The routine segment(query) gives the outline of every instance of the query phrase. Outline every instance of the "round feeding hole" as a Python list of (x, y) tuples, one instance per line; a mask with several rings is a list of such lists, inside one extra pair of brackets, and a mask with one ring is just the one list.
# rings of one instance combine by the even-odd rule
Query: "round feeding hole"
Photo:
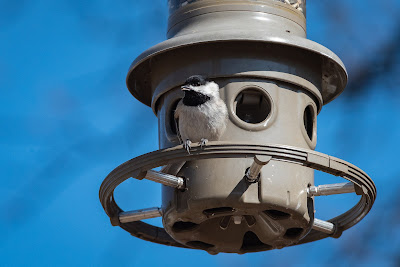
[(175, 111), (180, 100), (181, 99), (177, 99), (171, 106), (171, 108), (169, 114), (169, 123), (171, 131), (175, 136), (177, 133), (177, 127), (176, 122), (174, 117)]
[(308, 136), (310, 140), (313, 140), (314, 122), (315, 118), (314, 113), (312, 106), (308, 105), (304, 111), (303, 118), (304, 125), (307, 135)]
[(267, 119), (267, 118), (271, 112), (271, 102), (268, 96), (259, 89), (255, 88), (249, 88), (240, 92), (235, 99), (234, 103), (235, 111), (236, 115), (243, 121), (247, 123), (255, 124), (260, 123)]

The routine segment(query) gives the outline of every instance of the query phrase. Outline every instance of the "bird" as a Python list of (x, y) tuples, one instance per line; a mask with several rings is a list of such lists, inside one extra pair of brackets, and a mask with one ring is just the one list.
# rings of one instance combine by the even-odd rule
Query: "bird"
[(190, 155), (191, 143), (194, 142), (198, 142), (202, 149), (208, 141), (218, 141), (223, 134), (225, 132), (228, 120), (228, 112), (226, 104), (221, 98), (219, 92), (219, 86), (214, 82), (206, 79), (200, 75), (193, 75), (186, 79), (185, 83), (181, 88), (184, 93), (184, 96), (178, 104), (174, 114), (178, 137), (184, 148)]
[[(184, 149), (190, 154), (191, 142), (199, 142), (202, 149), (208, 141), (218, 141), (226, 129), (228, 118), (228, 113), (227, 108), (224, 102), (220, 97), (219, 92), (219, 87), (215, 82), (207, 81), (202, 75), (194, 75), (189, 77), (181, 88), (184, 93), (184, 97), (179, 101), (174, 113), (174, 117), (178, 138)], [(181, 161), (164, 166), (161, 170), (161, 172), (173, 175), (177, 175), (187, 161)]]

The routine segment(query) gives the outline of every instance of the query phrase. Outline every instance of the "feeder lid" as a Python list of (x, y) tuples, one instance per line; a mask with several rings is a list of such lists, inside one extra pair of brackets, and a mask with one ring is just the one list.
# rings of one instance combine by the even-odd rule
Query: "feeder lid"
[(131, 65), (126, 79), (127, 87), (133, 96), (146, 105), (151, 106), (152, 96), (155, 88), (152, 88), (152, 82), (151, 63), (152, 59), (159, 55), (173, 51), (183, 47), (205, 43), (222, 43), (222, 45), (228, 45), (240, 41), (244, 41), (252, 43), (262, 42), (264, 43), (281, 45), (282, 47), (295, 48), (299, 49), (299, 53), (306, 51), (312, 52), (322, 62), (321, 71), (322, 80), (321, 89), (323, 104), (327, 104), (342, 93), (347, 83), (348, 77), (344, 64), (337, 55), (325, 47), (315, 42), (308, 39), (288, 34), (283, 34), (277, 35), (270, 32), (259, 30), (255, 31), (233, 30), (226, 30), (224, 31), (207, 32), (188, 34), (174, 37), (158, 44), (150, 48), (137, 57)]

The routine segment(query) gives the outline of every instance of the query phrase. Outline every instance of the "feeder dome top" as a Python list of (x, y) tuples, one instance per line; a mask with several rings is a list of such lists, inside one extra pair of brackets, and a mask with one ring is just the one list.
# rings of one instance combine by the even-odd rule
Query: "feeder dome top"
[[(258, 31), (248, 31), (231, 29), (223, 31), (194, 33), (177, 36), (160, 43), (150, 48), (138, 56), (131, 65), (126, 80), (127, 86), (132, 95), (147, 106), (152, 106), (159, 96), (154, 95), (156, 85), (152, 79), (152, 66), (159, 56), (173, 52), (180, 48), (193, 46), (208, 43), (219, 45), (219, 47), (228, 47), (233, 45), (237, 42), (247, 42), (248, 45), (261, 43), (277, 45), (288, 50), (293, 49), (297, 49), (296, 53), (310, 52), (316, 57), (309, 60), (319, 60), (322, 66), (321, 89), (323, 104), (326, 104), (333, 100), (342, 93), (347, 83), (348, 78), (346, 69), (343, 63), (337, 55), (327, 48), (311, 40), (293, 35), (275, 35), (270, 32), (257, 30)], [(181, 85), (186, 81), (182, 80)]]

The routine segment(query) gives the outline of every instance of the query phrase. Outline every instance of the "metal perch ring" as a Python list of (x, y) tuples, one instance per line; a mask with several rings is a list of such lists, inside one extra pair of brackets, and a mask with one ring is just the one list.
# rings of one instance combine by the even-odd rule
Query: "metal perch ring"
[[(105, 211), (110, 218), (113, 225), (117, 225), (137, 237), (147, 241), (172, 246), (188, 248), (171, 238), (163, 228), (150, 225), (140, 221), (126, 222), (120, 222), (120, 216), (123, 211), (115, 202), (113, 194), (116, 187), (128, 178), (132, 177), (140, 180), (146, 177), (148, 170), (161, 166), (181, 161), (188, 161), (215, 158), (245, 158), (257, 156), (270, 156), (271, 160), (288, 162), (321, 171), (347, 179), (353, 184), (337, 184), (308, 188), (309, 196), (327, 195), (339, 193), (354, 192), (361, 196), (360, 201), (352, 208), (346, 212), (326, 222), (315, 219), (314, 224), (319, 223), (313, 230), (295, 245), (316, 241), (328, 237), (339, 237), (343, 231), (348, 229), (363, 219), (370, 210), (376, 198), (376, 187), (371, 178), (359, 168), (343, 160), (310, 150), (283, 145), (271, 144), (266, 145), (252, 144), (243, 144), (235, 142), (211, 142), (203, 149), (198, 146), (194, 146), (189, 154), (180, 146), (159, 150), (142, 155), (128, 161), (115, 168), (104, 180), (100, 188), (99, 195), (101, 203)], [(157, 217), (161, 215), (160, 210), (154, 209), (150, 217), (145, 218)], [(173, 183), (168, 185), (176, 187), (182, 186), (181, 180), (177, 180)]]

